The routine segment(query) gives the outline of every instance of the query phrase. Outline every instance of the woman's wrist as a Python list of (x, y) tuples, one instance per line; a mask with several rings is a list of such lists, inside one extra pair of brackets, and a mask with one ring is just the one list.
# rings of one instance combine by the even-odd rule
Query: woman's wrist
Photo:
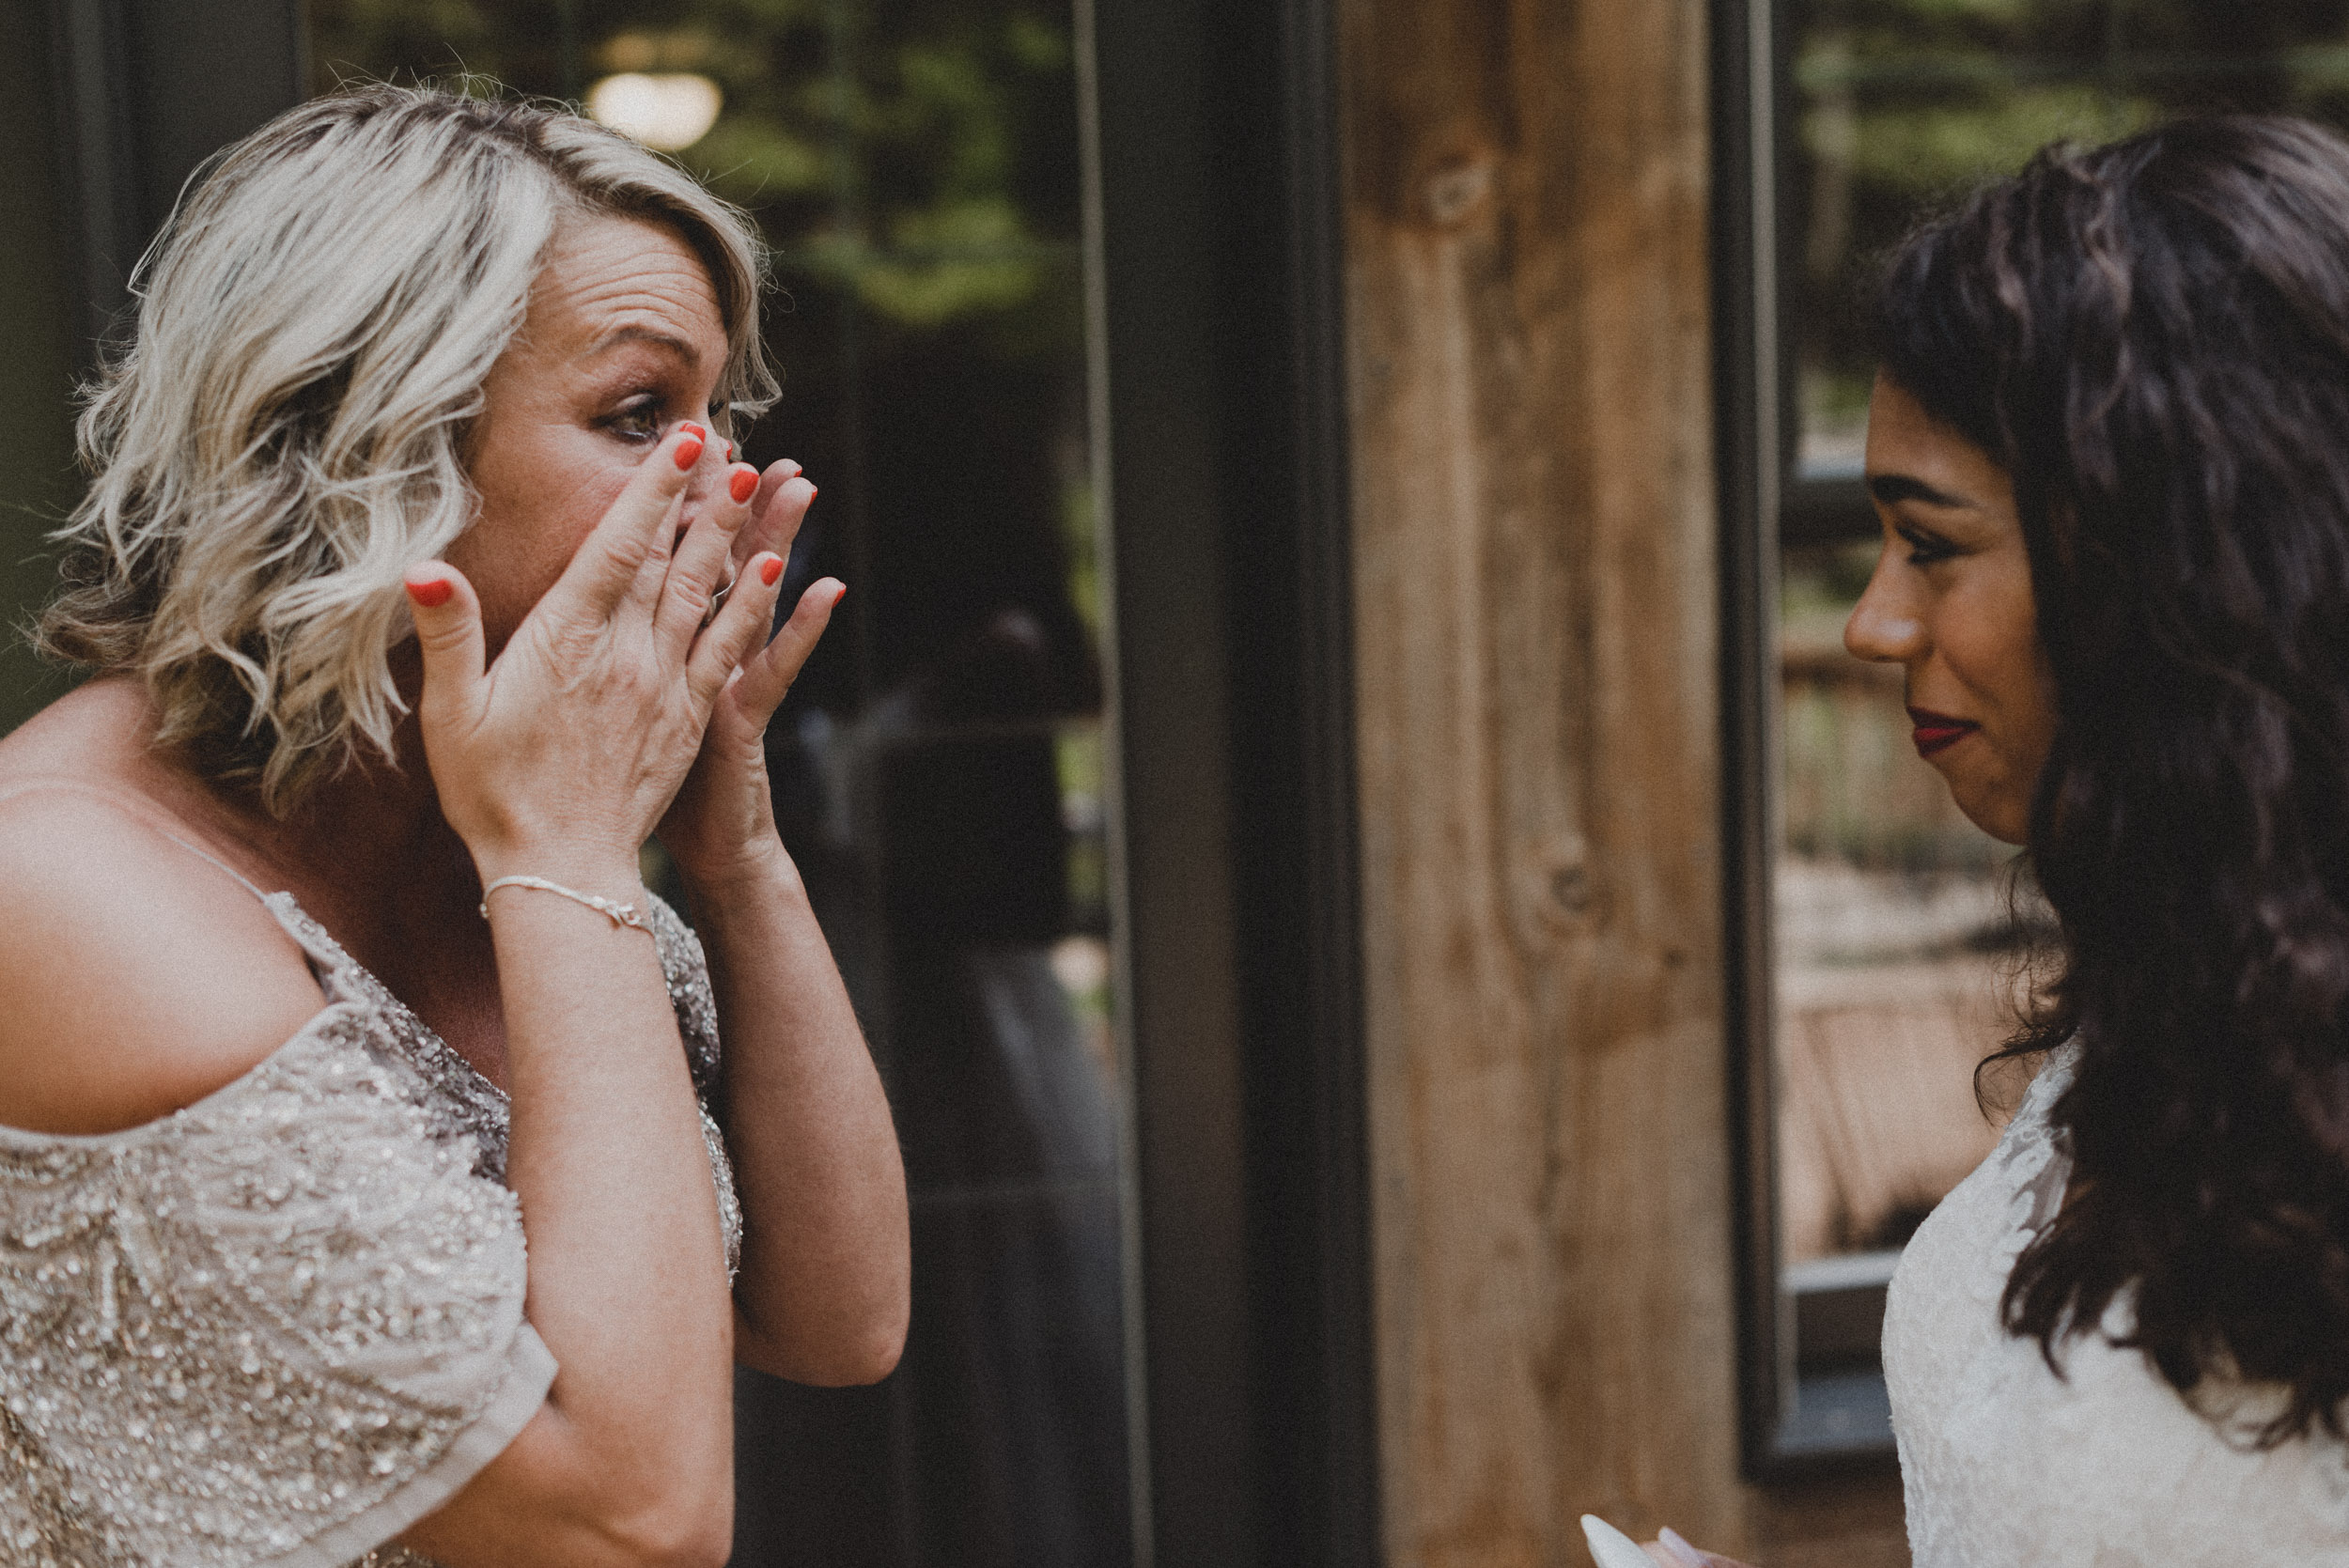
[(642, 878), (636, 853), (616, 846), (552, 838), (514, 842), (474, 849), (474, 859), (477, 876), (485, 890), (502, 878), (533, 877), (549, 880), (580, 893), (626, 902), (642, 894)]
[(697, 914), (718, 917), (748, 901), (769, 899), (779, 895), (802, 900), (806, 892), (798, 869), (779, 837), (770, 832), (724, 857), (686, 857), (670, 850), (683, 887)]

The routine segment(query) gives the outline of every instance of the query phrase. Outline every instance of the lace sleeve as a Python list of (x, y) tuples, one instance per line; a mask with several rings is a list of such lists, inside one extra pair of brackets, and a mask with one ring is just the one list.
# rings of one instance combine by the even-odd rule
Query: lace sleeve
[(0, 1559), (30, 1568), (327, 1568), (361, 1556), (443, 1503), (502, 1451), (538, 1409), (556, 1369), (522, 1313), (527, 1264), (519, 1207), (511, 1192), (474, 1172), (474, 1145), (435, 1125), (409, 1066), (370, 1046), (365, 1007), (334, 1003), (254, 1071), (186, 1110), (126, 1133), (79, 1139), (0, 1132)]

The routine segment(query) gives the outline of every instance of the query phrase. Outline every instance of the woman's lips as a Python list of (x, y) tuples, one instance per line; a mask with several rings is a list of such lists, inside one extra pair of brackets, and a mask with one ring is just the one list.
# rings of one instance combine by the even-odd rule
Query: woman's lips
[(1928, 758), (1946, 749), (1979, 728), (1974, 722), (1912, 706), (1907, 709), (1913, 724), (1912, 739), (1918, 755)]

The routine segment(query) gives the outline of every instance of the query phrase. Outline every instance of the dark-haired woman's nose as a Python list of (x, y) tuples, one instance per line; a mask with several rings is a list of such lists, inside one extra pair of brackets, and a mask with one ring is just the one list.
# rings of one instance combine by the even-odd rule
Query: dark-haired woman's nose
[(1893, 580), (1889, 551), (1846, 622), (1843, 638), (1846, 650), (1859, 659), (1880, 662), (1908, 662), (1923, 654), (1928, 643), (1926, 629), (1910, 596)]

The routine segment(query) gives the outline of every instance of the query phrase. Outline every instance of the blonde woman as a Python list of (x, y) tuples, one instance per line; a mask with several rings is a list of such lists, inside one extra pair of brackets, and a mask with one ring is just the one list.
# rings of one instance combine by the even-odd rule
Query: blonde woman
[[(770, 392), (757, 329), (758, 250), (742, 220), (654, 155), (568, 114), (375, 87), (303, 105), (232, 149), (185, 202), (151, 261), (133, 345), (101, 380), (81, 429), (93, 486), (70, 525), (68, 585), (39, 625), (44, 644), (95, 676), (0, 743), (0, 869), (15, 917), (0, 924), (0, 1542), (8, 1563), (332, 1567), (359, 1560), (489, 1568), (723, 1563), (731, 1527), (729, 1383), (735, 1360), (816, 1384), (872, 1381), (894, 1364), (909, 1308), (904, 1184), (887, 1107), (839, 979), (770, 818), (761, 734), (844, 589), (813, 584), (770, 641), (787, 547), (816, 491), (793, 463), (739, 464), (724, 429)], [(656, 832), (684, 875), (701, 940), (638, 883), (638, 848)]]

